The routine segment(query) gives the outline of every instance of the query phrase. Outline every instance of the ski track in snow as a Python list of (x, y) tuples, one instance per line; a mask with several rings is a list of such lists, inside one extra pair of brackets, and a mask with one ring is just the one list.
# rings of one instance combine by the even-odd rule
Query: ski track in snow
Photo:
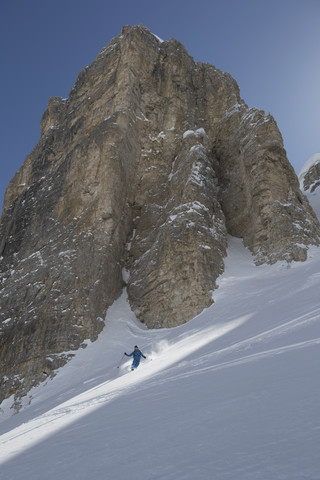
[[(192, 321), (175, 329), (148, 330), (135, 319), (124, 294), (108, 311), (105, 328), (97, 342), (80, 351), (53, 379), (31, 390), (20, 413), (10, 417), (9, 401), (4, 402), (0, 441), (0, 461), (3, 478), (10, 480), (41, 480), (45, 471), (45, 479), (84, 480), (91, 476), (97, 480), (105, 478), (155, 480), (189, 480), (210, 478), (220, 480), (320, 480), (320, 462), (316, 451), (320, 438), (320, 424), (317, 414), (320, 396), (319, 380), (320, 308), (320, 249), (310, 249), (310, 259), (304, 264), (293, 264), (289, 269), (285, 263), (268, 266), (255, 267), (250, 256), (239, 240), (230, 238), (225, 272), (219, 279), (219, 289), (214, 293), (215, 303)], [(117, 369), (117, 359), (137, 342), (147, 357), (135, 372), (130, 372), (127, 358)], [(129, 437), (136, 431), (142, 438), (143, 446)]]

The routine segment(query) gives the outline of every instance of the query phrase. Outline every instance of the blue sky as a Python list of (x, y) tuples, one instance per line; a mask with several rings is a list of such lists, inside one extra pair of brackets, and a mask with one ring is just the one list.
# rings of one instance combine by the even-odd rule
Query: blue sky
[(8, 183), (39, 139), (41, 117), (46, 108), (49, 97), (56, 96), (67, 97), (79, 71), (92, 62), (102, 48), (119, 33), (123, 25), (133, 25), (142, 23), (164, 40), (174, 37), (183, 44), (196, 61), (208, 62), (231, 74), (239, 84), (241, 96), (250, 107), (257, 107), (274, 116), (282, 133), (289, 160), (298, 173), (309, 157), (320, 151), (319, 119), (320, 109), (320, 0), (161, 0), (124, 0), (120, 1), (98, 0), (0, 0), (0, 53), (1, 69), (0, 82), (1, 104), (0, 143), (0, 209)]

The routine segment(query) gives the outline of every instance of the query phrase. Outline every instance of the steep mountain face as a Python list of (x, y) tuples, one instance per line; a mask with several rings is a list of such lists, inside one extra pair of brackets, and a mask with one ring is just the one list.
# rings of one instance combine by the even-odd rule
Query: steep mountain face
[(317, 153), (310, 158), (302, 169), (299, 175), (300, 186), (303, 191), (309, 191), (312, 193), (320, 187), (320, 153)]
[(308, 245), (319, 244), (320, 226), (307, 200), (300, 192), (298, 181), (287, 159), (281, 135), (273, 118), (256, 109), (251, 109), (241, 100), (238, 86), (231, 76), (208, 64), (196, 63), (177, 40), (162, 41), (140, 25), (126, 28), (103, 49), (93, 63), (80, 73), (68, 99), (51, 98), (41, 121), (41, 138), (11, 182), (6, 192), (0, 230), (1, 282), (1, 321), (0, 354), (2, 373), (1, 398), (14, 394), (17, 398), (60, 366), (88, 339), (95, 340), (102, 328), (105, 312), (126, 285), (131, 306), (137, 316), (151, 328), (170, 327), (184, 323), (211, 304), (217, 278), (224, 270), (228, 233), (241, 238), (255, 256), (256, 263), (299, 260), (306, 260)]
[(299, 175), (300, 188), (304, 192), (308, 199), (310, 203), (318, 218), (320, 218), (320, 153), (317, 153), (310, 158), (306, 163), (302, 169)]

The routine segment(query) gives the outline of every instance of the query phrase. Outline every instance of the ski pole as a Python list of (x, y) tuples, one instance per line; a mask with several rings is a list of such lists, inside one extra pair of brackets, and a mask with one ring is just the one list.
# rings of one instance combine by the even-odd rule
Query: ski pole
[(125, 355), (124, 353), (123, 356), (122, 356), (118, 366), (116, 367), (119, 368)]

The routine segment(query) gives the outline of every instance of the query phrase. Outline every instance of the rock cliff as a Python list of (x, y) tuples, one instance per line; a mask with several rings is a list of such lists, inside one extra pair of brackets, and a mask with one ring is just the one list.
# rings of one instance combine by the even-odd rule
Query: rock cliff
[(320, 187), (320, 152), (311, 157), (303, 168), (299, 175), (300, 184), (302, 191), (309, 191), (312, 193)]
[(306, 163), (302, 169), (299, 175), (300, 187), (301, 189), (307, 197), (314, 211), (320, 220), (320, 153), (317, 153), (310, 158)]
[(86, 339), (95, 340), (102, 328), (105, 311), (127, 286), (129, 301), (138, 318), (152, 328), (176, 326), (189, 320), (211, 303), (217, 277), (223, 272), (228, 233), (241, 238), (255, 256), (256, 263), (299, 260), (306, 259), (309, 244), (319, 244), (320, 229), (319, 224), (306, 198), (300, 193), (298, 181), (287, 159), (281, 135), (273, 118), (256, 109), (248, 107), (240, 97), (239, 88), (231, 76), (208, 64), (196, 63), (180, 43), (173, 39), (163, 42), (144, 26), (127, 27), (104, 48), (92, 64), (80, 73), (68, 99), (51, 98), (41, 121), (41, 138), (11, 182), (6, 192), (0, 230), (1, 348), (1, 399), (14, 394), (16, 399), (65, 363), (74, 350), (85, 344)]

